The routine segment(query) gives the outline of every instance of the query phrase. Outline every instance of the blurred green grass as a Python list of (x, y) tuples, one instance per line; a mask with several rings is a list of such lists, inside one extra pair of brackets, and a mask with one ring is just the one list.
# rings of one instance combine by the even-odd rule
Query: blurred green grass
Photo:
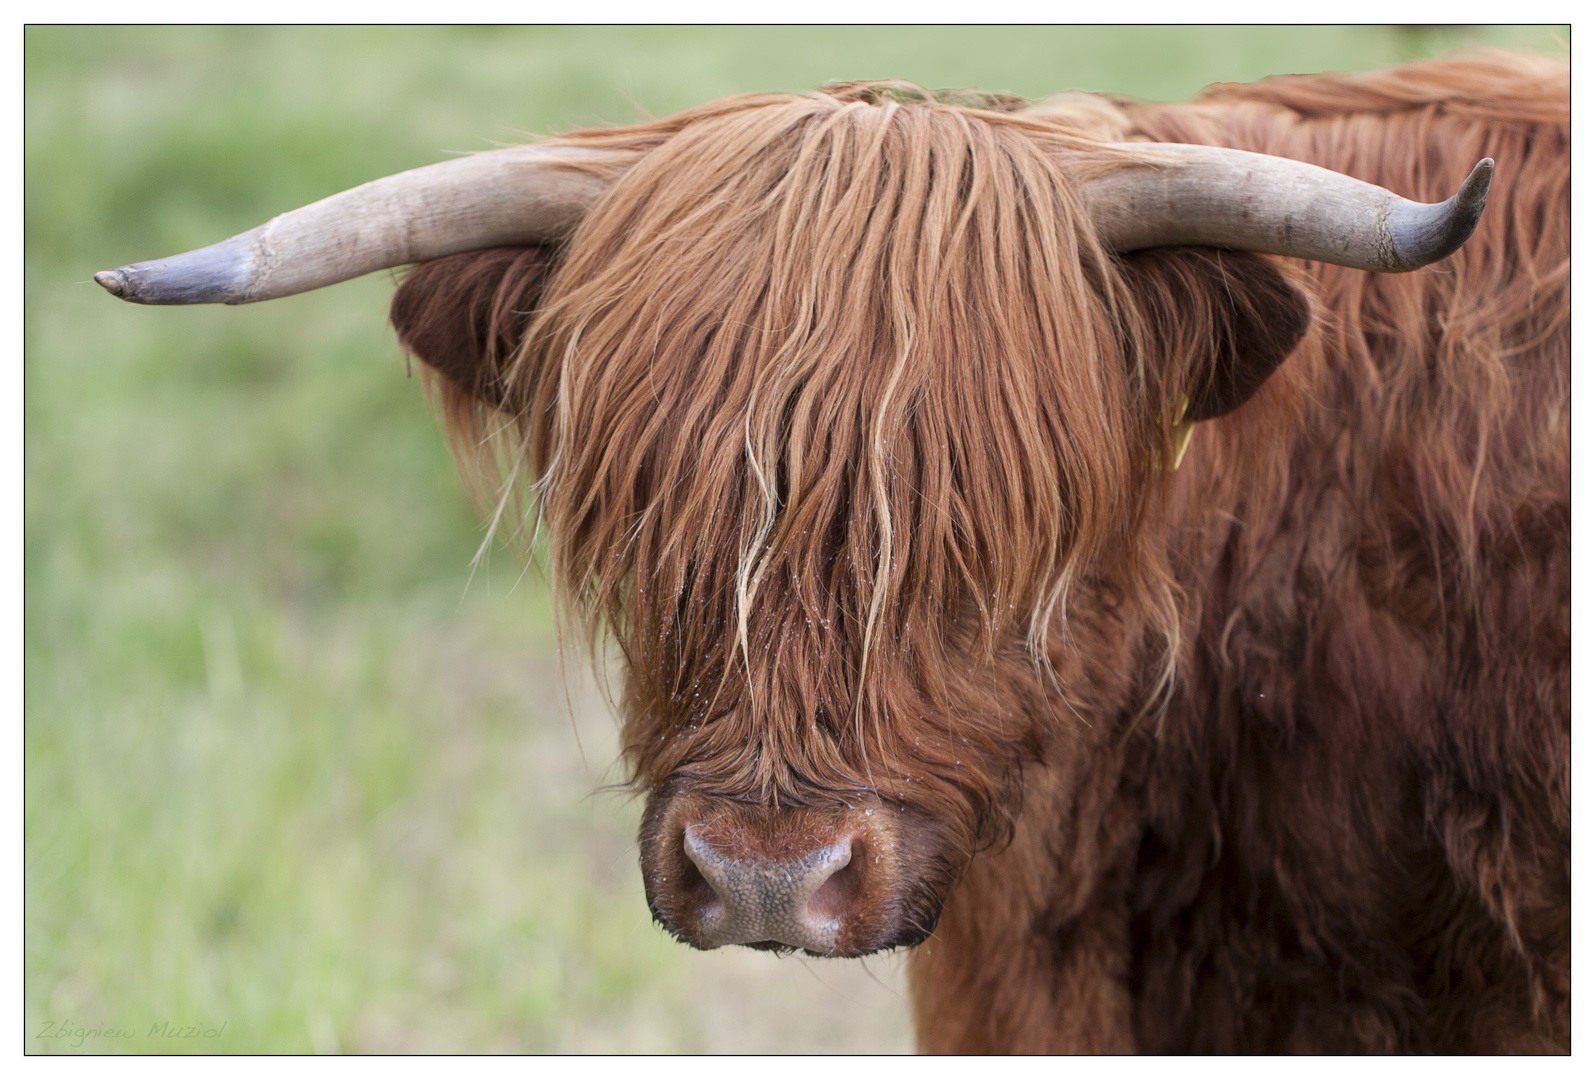
[[(25, 1022), (29, 1052), (901, 1048), (907, 1037), (903, 1003), (829, 1005), (867, 1031), (816, 1021), (797, 1044), (780, 1034), (803, 1027), (792, 994), (813, 983), (795, 962), (761, 969), (745, 1010), (785, 1013), (751, 1045), (727, 1039), (726, 1008), (704, 982), (732, 969), (671, 944), (647, 919), (629, 840), (638, 808), (597, 788), (615, 751), (602, 706), (575, 680), (573, 717), (564, 703), (547, 591), (503, 550), (466, 588), (480, 531), (422, 396), (384, 326), (387, 274), (255, 308), (138, 309), (114, 303), (88, 281), (94, 270), (209, 244), (287, 209), (386, 173), (539, 133), (663, 114), (725, 94), (878, 76), (1042, 95), (1071, 87), (1178, 100), (1208, 83), (1292, 71), (1367, 69), (1472, 43), (1566, 52), (1567, 28), (1259, 27), (106, 28), (32, 26), (25, 31)], [(163, 1023), (226, 1028), (210, 1039), (181, 1040), (157, 1033)], [(128, 1036), (40, 1037), (49, 1024), (128, 1031)]]

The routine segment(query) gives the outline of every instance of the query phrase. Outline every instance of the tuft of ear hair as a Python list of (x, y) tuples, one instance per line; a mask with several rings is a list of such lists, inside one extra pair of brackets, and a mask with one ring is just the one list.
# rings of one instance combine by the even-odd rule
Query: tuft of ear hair
[(1311, 323), (1312, 307), (1308, 298), (1270, 259), (1250, 253), (1197, 248), (1167, 248), (1142, 251), (1122, 257), (1121, 270), (1131, 295), (1135, 297), (1144, 331), (1152, 339), (1143, 343), (1159, 360), (1172, 401), (1183, 395), (1190, 401), (1183, 414), (1184, 421), (1210, 420), (1232, 411), (1249, 400), (1303, 339)]
[(543, 289), (557, 262), (556, 250), (545, 246), (482, 249), (443, 257), (419, 265), (402, 282), (391, 303), (390, 318), (403, 348), (441, 376), (445, 397), (495, 408), (512, 408), (503, 376), (538, 305)]

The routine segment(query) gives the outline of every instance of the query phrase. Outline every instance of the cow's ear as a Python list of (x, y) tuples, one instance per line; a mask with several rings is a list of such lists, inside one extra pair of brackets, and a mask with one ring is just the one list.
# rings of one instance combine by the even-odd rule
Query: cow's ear
[(1168, 248), (1143, 251), (1123, 257), (1121, 266), (1142, 320), (1139, 337), (1159, 357), (1167, 387), (1189, 399), (1184, 418), (1202, 421), (1224, 415), (1246, 402), (1295, 348), (1309, 328), (1312, 308), (1308, 299), (1270, 260), (1250, 253), (1193, 248)]
[(419, 265), (403, 280), (393, 299), (389, 315), (402, 347), (440, 375), (455, 393), (497, 408), (507, 405), (503, 373), (540, 301), (543, 289), (558, 260), (554, 249), (541, 246), (482, 249), (443, 257)]

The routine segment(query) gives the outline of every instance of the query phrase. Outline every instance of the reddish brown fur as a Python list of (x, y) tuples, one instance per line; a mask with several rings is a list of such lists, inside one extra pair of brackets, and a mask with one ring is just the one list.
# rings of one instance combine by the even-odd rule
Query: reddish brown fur
[[(1069, 99), (1024, 112), (1011, 100), (926, 101), (909, 87), (848, 84), (821, 95), (733, 99), (640, 127), (566, 137), (637, 152), (561, 254), (551, 277), (504, 271), (517, 254), (473, 253), (421, 267), (395, 300), (401, 340), (440, 370), (451, 428), (463, 446), (481, 447), (501, 404), (514, 421), (507, 460), (536, 474), (558, 583), (574, 610), (613, 632), (628, 662), (625, 743), (638, 785), (815, 813), (867, 796), (929, 823), (910, 899), (945, 909), (912, 965), (920, 1039), (926, 1050), (1565, 1050), (1569, 1040), (1569, 713), (1568, 111), (1565, 64), (1491, 55), (1421, 64), (1374, 75), (1298, 77), (1214, 90), (1187, 106)], [(1210, 142), (1308, 159), (1428, 201), (1442, 199), (1480, 156), (1498, 161), (1490, 205), (1473, 240), (1435, 268), (1395, 277), (1232, 254), (1166, 251), (1119, 259), (1102, 252), (1073, 195), (1073, 179), (1117, 165), (1097, 140)], [(1181, 394), (1203, 423), (1178, 474), (1162, 471)], [(1304, 328), (1304, 294), (1316, 315), (1300, 348), (1258, 389)]]

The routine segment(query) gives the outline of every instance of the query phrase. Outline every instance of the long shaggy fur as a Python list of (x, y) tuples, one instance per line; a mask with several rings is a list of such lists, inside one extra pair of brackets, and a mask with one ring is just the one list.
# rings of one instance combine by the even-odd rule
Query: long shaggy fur
[[(1566, 66), (1493, 55), (1354, 77), (1316, 76), (1217, 89), (1183, 107), (1073, 97), (1030, 107), (1012, 98), (934, 96), (900, 84), (845, 84), (814, 94), (734, 98), (649, 124), (562, 139), (635, 152), (563, 250), (476, 252), (424, 265), (401, 288), (393, 317), (405, 344), (437, 371), (451, 432), (469, 460), (497, 445), (512, 476), (533, 478), (556, 583), (569, 610), (614, 635), (626, 658), (625, 748), (636, 781), (781, 806), (818, 805), (867, 790), (938, 824), (942, 923), (912, 967), (922, 1045), (933, 1050), (1558, 1049), (1568, 1044), (1569, 527)], [(1430, 201), (1442, 199), (1478, 157), (1495, 156), (1498, 178), (1478, 234), (1452, 259), (1410, 276), (1381, 276), (1230, 252), (1104, 252), (1074, 195), (1076, 182), (1124, 163), (1104, 140), (1207, 142), (1306, 159)], [(1183, 402), (1200, 427), (1181, 471), (1166, 470)]]

